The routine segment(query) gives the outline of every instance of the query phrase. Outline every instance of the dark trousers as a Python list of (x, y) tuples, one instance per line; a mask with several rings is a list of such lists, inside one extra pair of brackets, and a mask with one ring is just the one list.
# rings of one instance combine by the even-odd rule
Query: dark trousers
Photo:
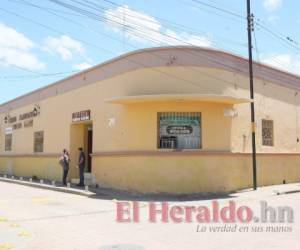
[(85, 166), (79, 166), (79, 174), (80, 180), (79, 184), (82, 185), (84, 185), (84, 172)]
[(63, 168), (63, 180), (62, 178), (63, 185), (67, 185), (67, 179), (69, 168)]

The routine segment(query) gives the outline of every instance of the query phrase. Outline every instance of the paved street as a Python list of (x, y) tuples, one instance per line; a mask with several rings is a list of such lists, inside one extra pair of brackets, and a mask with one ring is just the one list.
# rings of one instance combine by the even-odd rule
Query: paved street
[[(125, 250), (184, 249), (244, 249), (300, 249), (300, 226), (298, 213), (300, 209), (300, 193), (296, 193), (277, 195), (260, 190), (255, 193), (250, 191), (238, 194), (234, 197), (228, 197), (219, 200), (220, 207), (228, 204), (228, 200), (235, 200), (238, 206), (249, 206), (256, 214), (259, 210), (259, 200), (265, 200), (271, 206), (290, 206), (294, 211), (294, 223), (281, 223), (272, 225), (286, 226), (288, 232), (229, 232), (197, 232), (204, 224), (199, 227), (197, 222), (189, 223), (164, 223), (160, 222), (154, 223), (148, 222), (148, 202), (139, 202), (140, 212), (140, 223), (116, 223), (116, 200), (105, 200), (97, 198), (89, 198), (82, 196), (38, 189), (10, 183), (0, 182), (0, 249), (13, 249), (48, 250), (53, 249), (88, 250), (96, 249), (100, 250), (119, 249)], [(211, 206), (211, 199), (201, 201), (173, 202), (168, 205), (194, 205)], [(221, 226), (226, 224), (220, 223), (214, 223), (206, 226)], [(255, 226), (267, 227), (258, 222)], [(238, 226), (246, 225), (238, 222)]]

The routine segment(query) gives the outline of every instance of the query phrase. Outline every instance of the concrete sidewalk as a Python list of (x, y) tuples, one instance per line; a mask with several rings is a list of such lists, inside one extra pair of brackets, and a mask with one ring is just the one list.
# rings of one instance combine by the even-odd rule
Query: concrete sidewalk
[(40, 180), (32, 180), (30, 183), (29, 179), (21, 179), (16, 177), (12, 178), (12, 176), (0, 176), (0, 181), (43, 189), (67, 193), (80, 195), (92, 198), (104, 199), (109, 200), (113, 199), (124, 200), (134, 200), (147, 201), (151, 200), (156, 201), (187, 201), (200, 200), (223, 199), (257, 199), (267, 197), (300, 192), (300, 183), (287, 184), (259, 187), (255, 191), (252, 189), (246, 189), (235, 192), (227, 193), (221, 193), (217, 194), (213, 193), (202, 193), (180, 194), (156, 193), (150, 193), (146, 194), (135, 192), (102, 187), (94, 188), (96, 187), (90, 187), (80, 188), (73, 185), (69, 187), (62, 186), (59, 182), (54, 185), (53, 186), (50, 180), (43, 180), (43, 183), (40, 183)]
[(89, 190), (85, 190), (85, 188), (78, 188), (74, 185), (71, 185), (69, 188), (61, 185), (61, 184), (56, 182), (54, 186), (51, 181), (47, 180), (43, 180), (43, 183), (40, 182), (40, 180), (33, 180), (31, 181), (27, 178), (20, 179), (20, 178), (9, 176), (5, 177), (4, 175), (0, 176), (0, 181), (5, 182), (16, 184), (33, 187), (41, 189), (51, 190), (61, 192), (80, 195), (89, 196), (96, 195), (96, 193)]
[(268, 186), (258, 187), (257, 190), (249, 189), (247, 189), (241, 190), (231, 194), (231, 199), (238, 198), (236, 199), (243, 200), (260, 200), (267, 199), (271, 197), (279, 196), (283, 195), (296, 193), (300, 193), (300, 183), (293, 183), (291, 184), (285, 184)]

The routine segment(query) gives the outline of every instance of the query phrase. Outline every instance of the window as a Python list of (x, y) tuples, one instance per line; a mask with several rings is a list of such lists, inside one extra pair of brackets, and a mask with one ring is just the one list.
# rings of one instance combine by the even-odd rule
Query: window
[(158, 114), (158, 148), (181, 149), (197, 149), (201, 148), (201, 114), (197, 112), (183, 112), (185, 113), (177, 112), (162, 112)]
[(273, 125), (273, 121), (271, 120), (264, 120), (263, 118), (262, 123), (262, 145), (267, 146), (274, 146), (274, 140)]
[(12, 149), (12, 134), (6, 134), (5, 137), (5, 151), (11, 151)]
[(38, 131), (40, 132), (35, 132), (34, 135), (34, 152), (37, 153), (42, 153), (44, 149), (44, 132), (42, 131)]

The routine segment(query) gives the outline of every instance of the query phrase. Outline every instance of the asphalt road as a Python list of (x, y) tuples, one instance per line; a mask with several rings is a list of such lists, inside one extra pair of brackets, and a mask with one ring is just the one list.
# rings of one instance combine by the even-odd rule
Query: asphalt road
[[(144, 201), (138, 204), (140, 222), (136, 223), (131, 222), (121, 223), (116, 221), (116, 200), (110, 200), (94, 199), (76, 195), (44, 190), (8, 183), (0, 182), (0, 249), (59, 250), (88, 250), (92, 249), (105, 250), (165, 250), (222, 249), (237, 249), (241, 250), (254, 249), (272, 250), (277, 249), (300, 249), (300, 224), (298, 215), (300, 210), (300, 193), (280, 195), (267, 195), (259, 191), (250, 195), (241, 194), (234, 198), (230, 197), (218, 200), (220, 207), (228, 205), (229, 200), (234, 200), (237, 207), (244, 206), (250, 207), (256, 215), (260, 215), (260, 201), (265, 200), (269, 206), (276, 208), (280, 206), (288, 206), (292, 208), (294, 213), (294, 223), (288, 223), (221, 223), (198, 223), (193, 216), (193, 222), (175, 222), (170, 219), (168, 223), (161, 222), (159, 213), (157, 223), (149, 222), (149, 204)], [(202, 206), (211, 207), (212, 200), (199, 201), (177, 202), (169, 203), (169, 209), (173, 206)], [(215, 232), (219, 230), (227, 230), (227, 232)], [(160, 207), (161, 203), (156, 204)]]

